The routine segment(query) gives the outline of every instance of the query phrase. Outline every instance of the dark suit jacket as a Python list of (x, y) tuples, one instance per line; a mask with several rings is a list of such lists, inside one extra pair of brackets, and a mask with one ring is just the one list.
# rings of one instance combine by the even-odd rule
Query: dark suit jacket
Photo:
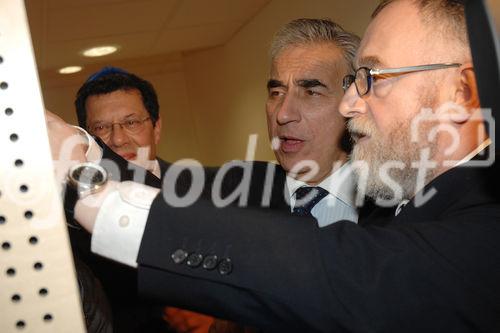
[[(150, 298), (275, 331), (324, 332), (468, 332), (473, 331), (500, 332), (500, 205), (496, 177), (498, 166), (486, 169), (456, 167), (436, 178), (424, 190), (435, 188), (438, 192), (430, 201), (418, 208), (411, 202), (398, 217), (386, 221), (383, 226), (372, 226), (366, 220), (363, 226), (341, 221), (324, 228), (318, 228), (312, 219), (292, 216), (284, 210), (234, 207), (218, 208), (205, 198), (186, 208), (170, 208), (160, 196), (153, 202), (138, 258), (140, 292)], [(177, 265), (170, 256), (179, 249), (204, 256), (216, 255), (221, 263), (214, 269), (206, 269), (201, 265), (192, 268), (184, 261)]]

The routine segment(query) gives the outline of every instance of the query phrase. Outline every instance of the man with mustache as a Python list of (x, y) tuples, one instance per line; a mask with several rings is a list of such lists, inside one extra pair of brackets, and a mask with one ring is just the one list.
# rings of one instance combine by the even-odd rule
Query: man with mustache
[[(169, 163), (156, 156), (156, 146), (160, 139), (162, 123), (156, 92), (151, 83), (118, 67), (105, 67), (91, 75), (78, 90), (75, 101), (76, 112), (79, 125), (112, 149), (104, 151), (104, 159), (114, 152), (112, 156), (115, 160), (120, 156), (131, 164), (123, 162), (125, 170), (120, 176), (121, 181), (132, 179), (133, 170), (143, 168), (150, 171), (158, 183), (145, 182), (150, 186), (160, 187), (159, 180), (169, 167)], [(111, 304), (113, 323), (113, 329), (119, 332), (132, 332), (143, 330), (154, 332), (166, 332), (170, 331), (162, 317), (162, 308), (142, 302), (137, 296), (137, 290), (131, 290), (123, 294), (123, 289), (129, 285), (135, 285), (136, 277), (126, 268), (116, 264), (110, 267), (108, 262), (90, 252), (90, 241), (87, 234), (78, 228), (69, 228), (70, 239), (75, 256), (89, 265), (102, 284)], [(98, 146), (93, 146), (87, 155), (100, 157), (102, 153)], [(120, 276), (119, 282), (115, 277)]]
[[(160, 195), (147, 207), (140, 209), (134, 204), (120, 206), (121, 213), (137, 214), (137, 228), (145, 228), (141, 238), (115, 228), (104, 230), (104, 226), (116, 225), (117, 215), (109, 210), (120, 203), (120, 185), (110, 183), (103, 193), (79, 201), (76, 206), (76, 217), (100, 243), (115, 237), (125, 244), (136, 244), (138, 255), (126, 258), (106, 250), (102, 254), (138, 267), (143, 295), (156, 299), (170, 299), (229, 318), (278, 331), (434, 332), (498, 331), (500, 307), (500, 220), (499, 183), (494, 181), (497, 164), (486, 168), (488, 141), (480, 106), (465, 24), (463, 2), (450, 0), (385, 0), (375, 11), (356, 58), (356, 72), (344, 79), (346, 91), (341, 107), (342, 114), (353, 119), (350, 126), (357, 141), (353, 153), (353, 162), (366, 165), (358, 171), (360, 181), (365, 173), (376, 178), (367, 182), (366, 193), (376, 199), (400, 201), (395, 216), (384, 221), (381, 226), (373, 226), (367, 220), (364, 226), (342, 221), (318, 229), (310, 219), (265, 210), (228, 207), (222, 210), (207, 200), (201, 200), (187, 208), (169, 207)], [(203, 257), (217, 255), (217, 265), (211, 270), (190, 265), (178, 255), (183, 251)], [(91, 207), (89, 199), (103, 199), (99, 219), (80, 212)], [(414, 141), (407, 139), (413, 134), (418, 138)], [(164, 260), (169, 253), (172, 260)]]
[(123, 158), (153, 173), (157, 178), (161, 178), (168, 168), (169, 164), (156, 156), (156, 147), (160, 139), (162, 124), (157, 97), (154, 87), (147, 81), (122, 69), (114, 67), (105, 67), (91, 75), (80, 88), (76, 96), (75, 105), (79, 125), (93, 135), (101, 139), (106, 145)]
[[(281, 177), (286, 174), (286, 199), (295, 213), (299, 212), (302, 191), (314, 188), (322, 199), (309, 212), (317, 219), (321, 227), (340, 220), (349, 220), (357, 223), (358, 215), (350, 167), (347, 157), (345, 121), (338, 111), (339, 104), (343, 94), (340, 79), (346, 73), (352, 71), (352, 60), (359, 44), (359, 38), (329, 20), (311, 19), (297, 19), (282, 27), (275, 36), (270, 48), (271, 62), (270, 78), (267, 85), (268, 91), (266, 110), (269, 137), (281, 170), (276, 177)], [(313, 191), (310, 196), (315, 196)]]
[[(142, 171), (147, 170), (145, 184), (160, 188), (162, 179), (171, 164), (156, 156), (157, 146), (160, 140), (162, 124), (156, 91), (150, 82), (134, 74), (120, 68), (108, 66), (91, 75), (78, 90), (75, 102), (76, 111), (79, 125), (106, 145), (103, 158), (121, 162), (120, 180), (131, 180)], [(137, 298), (132, 290), (127, 296), (122, 292), (123, 286), (136, 284), (128, 269), (118, 266), (108, 269), (109, 263), (103, 263), (102, 258), (89, 254), (90, 246), (86, 234), (74, 229), (69, 229), (73, 247), (78, 255), (92, 266), (104, 285), (112, 305), (114, 329), (119, 332), (137, 331), (166, 332), (170, 330), (164, 322), (164, 310), (168, 317), (169, 326), (179, 332), (193, 332), (201, 327), (206, 331), (212, 321), (211, 317), (171, 307), (152, 307)], [(99, 147), (93, 145), (89, 154), (102, 155)], [(117, 274), (121, 276), (121, 284), (118, 284), (115, 278)], [(123, 163), (118, 156), (131, 163)], [(189, 325), (180, 325), (176, 323), (189, 323)]]

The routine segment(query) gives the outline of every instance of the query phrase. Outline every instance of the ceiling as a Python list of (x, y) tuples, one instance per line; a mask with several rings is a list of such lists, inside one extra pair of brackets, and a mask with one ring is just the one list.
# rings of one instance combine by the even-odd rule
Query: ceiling
[(119, 50), (114, 54), (105, 57), (105, 61), (116, 63), (128, 59), (156, 57), (160, 55), (171, 55), (180, 52), (208, 48), (224, 44), (243, 26), (272, 0), (96, 0), (25, 0), (26, 6), (39, 72), (56, 72), (60, 67), (72, 65), (86, 66), (101, 63), (104, 58), (86, 58), (81, 55), (82, 50), (90, 47), (109, 44), (118, 46)]
[[(80, 82), (91, 73), (98, 70), (101, 66), (111, 64), (128, 68), (136, 66), (149, 66), (151, 71), (160, 71), (166, 67), (179, 66), (182, 52), (204, 49), (224, 44), (272, 0), (25, 0), (39, 73), (45, 86), (54, 85), (63, 85), (71, 81)], [(118, 46), (119, 50), (114, 54), (98, 58), (87, 58), (80, 54), (85, 49), (90, 47), (109, 44)], [(78, 65), (85, 67), (80, 74), (62, 76), (56, 72), (60, 67)], [(500, 30), (500, 0), (487, 0), (498, 25)]]

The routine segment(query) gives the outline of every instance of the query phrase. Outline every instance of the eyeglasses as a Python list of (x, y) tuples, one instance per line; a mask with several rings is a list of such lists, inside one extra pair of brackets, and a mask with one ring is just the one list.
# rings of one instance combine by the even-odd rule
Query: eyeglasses
[(130, 118), (119, 122), (105, 123), (100, 123), (96, 125), (90, 127), (91, 132), (95, 135), (101, 137), (105, 137), (109, 136), (114, 128), (114, 125), (119, 125), (121, 128), (130, 133), (133, 134), (140, 132), (143, 128), (144, 122), (150, 119), (150, 116), (145, 118), (141, 119)]
[(460, 67), (462, 65), (458, 63), (444, 63), (442, 64), (432, 64), (397, 68), (383, 69), (375, 69), (364, 67), (357, 69), (354, 75), (346, 75), (343, 79), (343, 88), (345, 93), (348, 89), (354, 83), (358, 94), (360, 97), (366, 95), (370, 91), (374, 78), (387, 78), (414, 72), (418, 72), (456, 67)]

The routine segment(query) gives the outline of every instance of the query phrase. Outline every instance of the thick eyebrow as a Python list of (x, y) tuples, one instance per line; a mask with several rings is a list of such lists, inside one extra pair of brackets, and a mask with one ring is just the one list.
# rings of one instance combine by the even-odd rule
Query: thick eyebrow
[(270, 79), (269, 81), (268, 79), (267, 88), (268, 90), (274, 88), (281, 87), (285, 87), (285, 86), (281, 81), (274, 79)]
[(326, 85), (317, 79), (304, 79), (296, 81), (298, 85), (299, 86), (303, 88), (312, 88), (320, 86), (321, 87), (328, 88)]
[(356, 61), (357, 68), (363, 67), (374, 68), (379, 68), (383, 67), (383, 63), (382, 62), (378, 57), (374, 56), (365, 56), (367, 57), (362, 57)]

